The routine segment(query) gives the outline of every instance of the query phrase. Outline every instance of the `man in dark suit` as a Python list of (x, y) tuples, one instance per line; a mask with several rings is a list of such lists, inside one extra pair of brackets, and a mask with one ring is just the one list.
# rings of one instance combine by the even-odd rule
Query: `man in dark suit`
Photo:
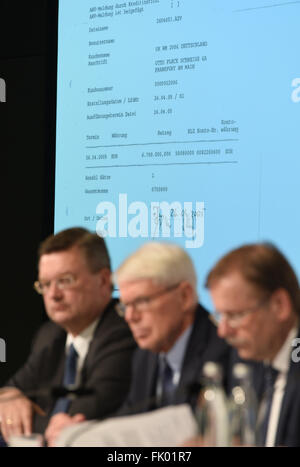
[[(39, 278), (35, 285), (36, 290), (42, 294), (46, 311), (50, 320), (43, 325), (37, 335), (28, 359), (22, 368), (10, 379), (2, 390), (0, 397), (1, 432), (6, 440), (13, 434), (29, 434), (33, 431), (43, 433), (50, 419), (64, 420), (64, 417), (75, 416), (74, 421), (107, 416), (120, 406), (129, 388), (132, 351), (136, 346), (128, 327), (115, 311), (116, 301), (111, 298), (112, 287), (109, 256), (103, 239), (82, 228), (71, 228), (50, 236), (40, 246), (38, 257)], [(50, 393), (50, 388), (70, 384), (84, 388), (90, 388), (95, 392), (83, 395), (71, 401), (64, 398), (55, 400)]]
[[(113, 415), (118, 416), (146, 412), (165, 406), (187, 402), (195, 405), (198, 393), (190, 389), (194, 382), (199, 382), (202, 375), (202, 366), (206, 361), (211, 360), (226, 364), (229, 348), (224, 340), (218, 338), (216, 327), (209, 314), (198, 302), (196, 288), (196, 274), (190, 257), (181, 247), (172, 244), (151, 242), (146, 244), (126, 259), (116, 272), (115, 278), (119, 288), (121, 301), (118, 305), (119, 312), (128, 324), (138, 345), (134, 358), (130, 391), (121, 409)], [(46, 434), (49, 444), (53, 446), (63, 427), (53, 423)]]
[(300, 308), (299, 297), (299, 285), (296, 275), (288, 261), (278, 249), (269, 244), (254, 244), (242, 246), (230, 252), (218, 261), (208, 275), (207, 282), (219, 319), (218, 334), (236, 349), (239, 358), (253, 362), (253, 385), (256, 389), (260, 404), (257, 423), (258, 433), (258, 444), (265, 446), (300, 446), (300, 396), (299, 319)]
[[(140, 413), (167, 405), (186, 402), (195, 403), (198, 394), (190, 390), (194, 382), (200, 382), (203, 364), (208, 361), (215, 361), (226, 364), (229, 349), (223, 340), (218, 338), (216, 327), (209, 314), (198, 302), (196, 288), (197, 279), (193, 264), (186, 251), (173, 244), (155, 242), (146, 244), (129, 257), (120, 267), (115, 275), (120, 291), (121, 302), (118, 307), (128, 324), (139, 347), (134, 354), (132, 383), (128, 396), (118, 414)], [(168, 369), (166, 374), (166, 366), (170, 368), (170, 383), (164, 383), (168, 378)]]

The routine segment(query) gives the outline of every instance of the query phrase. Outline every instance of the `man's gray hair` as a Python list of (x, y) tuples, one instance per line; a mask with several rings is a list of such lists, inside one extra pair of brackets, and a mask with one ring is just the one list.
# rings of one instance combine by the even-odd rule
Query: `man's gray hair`
[(193, 287), (196, 296), (197, 278), (194, 266), (190, 257), (184, 249), (175, 244), (154, 242), (146, 243), (127, 258), (120, 266), (114, 274), (114, 279), (116, 283), (136, 281), (134, 280), (151, 279), (153, 282), (165, 285), (174, 285), (183, 281), (187, 281)]

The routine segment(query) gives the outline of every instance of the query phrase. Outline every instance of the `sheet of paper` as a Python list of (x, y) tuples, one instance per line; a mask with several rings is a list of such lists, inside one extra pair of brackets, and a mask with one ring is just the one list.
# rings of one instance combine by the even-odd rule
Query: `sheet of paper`
[(182, 445), (188, 439), (196, 435), (197, 431), (197, 424), (191, 409), (186, 403), (178, 406), (172, 406), (143, 414), (108, 419), (102, 422), (92, 421), (85, 422), (65, 428), (58, 439), (56, 445), (62, 447), (72, 446), (77, 447), (91, 446), (96, 447), (153, 447), (166, 446), (173, 447)]

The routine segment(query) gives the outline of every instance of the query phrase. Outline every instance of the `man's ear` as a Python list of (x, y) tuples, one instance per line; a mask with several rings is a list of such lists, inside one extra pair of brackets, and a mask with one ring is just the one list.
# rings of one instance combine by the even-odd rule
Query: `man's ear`
[(280, 288), (275, 291), (272, 295), (271, 300), (272, 307), (276, 315), (278, 320), (281, 322), (283, 322), (290, 318), (293, 312), (293, 307), (291, 299), (286, 289), (282, 288)]
[(108, 268), (104, 268), (99, 271), (99, 284), (102, 286), (107, 286), (111, 287), (112, 283), (112, 276), (111, 272)]
[(186, 281), (182, 281), (179, 286), (179, 289), (182, 306), (184, 311), (189, 311), (194, 307), (196, 300), (195, 295), (195, 291), (191, 284), (190, 283)]

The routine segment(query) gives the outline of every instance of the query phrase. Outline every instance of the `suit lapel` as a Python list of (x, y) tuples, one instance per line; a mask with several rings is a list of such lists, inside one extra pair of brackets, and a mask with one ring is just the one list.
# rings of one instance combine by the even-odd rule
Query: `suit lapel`
[(145, 373), (145, 405), (148, 411), (156, 406), (156, 388), (157, 384), (158, 364), (158, 355), (149, 352), (148, 358), (148, 362), (146, 366), (147, 370)]
[(110, 327), (111, 321), (110, 317), (116, 301), (112, 300), (100, 316), (99, 321), (95, 330), (93, 338), (90, 343), (88, 351), (85, 359), (83, 365), (81, 372), (81, 384), (85, 384), (87, 377), (87, 370), (89, 366), (94, 363), (95, 359), (95, 353), (98, 353), (100, 347), (101, 347), (102, 343), (106, 338), (106, 328)]
[(298, 368), (297, 363), (291, 362), (290, 367), (288, 374), (286, 385), (281, 407), (280, 414), (276, 436), (276, 445), (282, 445), (285, 441), (285, 430), (288, 425), (288, 420), (293, 409), (296, 393), (300, 392), (299, 391), (300, 385), (300, 377)]
[(200, 356), (204, 354), (207, 341), (207, 323), (205, 319), (206, 315), (202, 312), (201, 305), (197, 310), (190, 338), (188, 342), (183, 361), (180, 381), (176, 393), (176, 403), (184, 403), (187, 399), (187, 394), (189, 390), (189, 384), (196, 382), (200, 379), (203, 360)]
[[(62, 331), (53, 342), (53, 345), (47, 361), (45, 363), (47, 367), (47, 373), (52, 374), (51, 381), (52, 386), (58, 386), (62, 385), (64, 372), (65, 352), (66, 336), (66, 332)], [(59, 363), (58, 360), (58, 355), (59, 357)]]
[(260, 362), (251, 362), (250, 364), (252, 367), (253, 379), (252, 377), (253, 382), (253, 386), (255, 391), (257, 395), (257, 401), (261, 401), (264, 395), (265, 385), (265, 375), (264, 364)]

